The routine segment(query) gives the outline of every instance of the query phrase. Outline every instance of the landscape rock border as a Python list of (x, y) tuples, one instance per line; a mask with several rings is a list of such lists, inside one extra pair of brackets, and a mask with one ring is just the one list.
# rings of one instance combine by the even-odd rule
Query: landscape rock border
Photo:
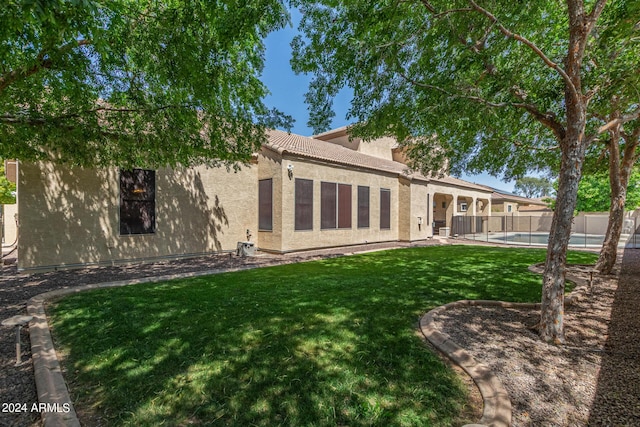
[[(507, 391), (498, 378), (487, 366), (476, 361), (467, 351), (451, 340), (449, 336), (436, 328), (434, 324), (434, 318), (440, 313), (447, 310), (475, 306), (541, 310), (541, 303), (520, 303), (486, 300), (460, 300), (437, 307), (422, 316), (419, 324), (420, 330), (428, 341), (467, 373), (477, 386), (483, 400), (483, 415), (477, 424), (468, 424), (463, 427), (478, 427), (482, 426), (501, 427), (510, 427), (512, 418), (511, 402)], [(586, 294), (591, 283), (570, 273), (565, 277), (576, 284), (575, 288), (565, 299), (565, 304), (570, 305), (580, 300)], [(530, 271), (539, 274), (543, 272), (544, 264), (536, 264), (529, 267)]]
[(137, 284), (156, 282), (217, 274), (251, 269), (256, 267), (250, 266), (242, 266), (242, 267), (166, 275), (153, 277), (101, 283), (56, 290), (44, 293), (31, 298), (27, 304), (27, 311), (33, 318), (29, 326), (34, 373), (38, 400), (41, 406), (45, 406), (47, 410), (41, 411), (41, 416), (44, 427), (57, 427), (61, 426), (74, 427), (81, 427), (72, 402), (53, 343), (45, 309), (46, 303), (68, 295), (91, 290), (118, 287)]

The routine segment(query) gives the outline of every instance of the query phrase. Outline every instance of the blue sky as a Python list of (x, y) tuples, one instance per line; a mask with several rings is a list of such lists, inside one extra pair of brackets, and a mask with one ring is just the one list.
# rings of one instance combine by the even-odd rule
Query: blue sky
[[(312, 129), (307, 126), (308, 112), (304, 99), (311, 76), (297, 75), (291, 70), (290, 62), (291, 56), (290, 42), (297, 33), (297, 25), (300, 14), (296, 11), (292, 11), (293, 27), (289, 26), (268, 36), (266, 40), (266, 61), (262, 79), (272, 94), (266, 98), (266, 104), (294, 117), (295, 122), (291, 132), (308, 137), (313, 134)], [(334, 101), (335, 116), (332, 123), (332, 128), (336, 128), (351, 124), (346, 118), (350, 102), (350, 93), (345, 90)], [(484, 174), (471, 176), (465, 175), (459, 177), (468, 181), (487, 185), (509, 191), (513, 191), (514, 181), (504, 182), (500, 179)]]

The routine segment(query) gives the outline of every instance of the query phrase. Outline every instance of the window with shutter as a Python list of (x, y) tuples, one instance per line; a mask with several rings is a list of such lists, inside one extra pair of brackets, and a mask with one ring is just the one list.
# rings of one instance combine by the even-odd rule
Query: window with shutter
[(391, 213), (391, 204), (390, 189), (380, 189), (380, 229), (391, 229), (390, 211)]
[(145, 234), (155, 233), (155, 195), (156, 191), (155, 178), (155, 170), (132, 169), (134, 170), (120, 170), (120, 235)]
[(370, 191), (369, 187), (365, 186), (358, 186), (358, 228), (370, 228)]
[(266, 231), (273, 231), (273, 207), (272, 203), (273, 195), (272, 189), (273, 189), (272, 179), (259, 180), (259, 230)]
[(313, 230), (313, 181), (311, 180), (296, 178), (295, 183), (295, 230)]

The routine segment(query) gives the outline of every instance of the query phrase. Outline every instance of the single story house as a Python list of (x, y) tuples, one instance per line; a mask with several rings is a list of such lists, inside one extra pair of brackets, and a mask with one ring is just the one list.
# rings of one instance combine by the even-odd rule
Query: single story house
[(367, 243), (424, 240), (450, 228), (453, 215), (491, 215), (491, 189), (451, 177), (429, 178), (409, 170), (394, 140), (387, 138), (365, 143), (357, 139), (349, 141), (345, 127), (311, 137), (306, 137), (276, 130), (268, 131), (268, 141), (246, 166), (237, 171), (206, 167), (121, 170), (117, 168), (94, 169), (62, 166), (47, 162), (20, 163), (18, 169), (18, 215), (19, 219), (18, 268), (24, 270), (40, 270), (192, 256), (235, 250), (238, 242), (249, 239), (261, 250), (277, 253)]

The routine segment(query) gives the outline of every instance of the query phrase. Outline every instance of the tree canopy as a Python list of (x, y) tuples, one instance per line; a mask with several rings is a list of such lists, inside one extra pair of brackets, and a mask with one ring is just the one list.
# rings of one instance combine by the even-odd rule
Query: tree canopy
[(311, 110), (310, 124), (316, 132), (326, 130), (333, 115), (332, 98), (346, 85), (354, 90), (349, 116), (356, 122), (351, 134), (369, 139), (385, 135), (392, 136), (412, 147), (409, 154), (422, 171), (438, 171), (445, 160), (453, 173), (485, 171), (510, 178), (526, 175), (527, 171), (559, 166), (558, 140), (567, 134), (566, 89), (582, 90), (589, 101), (588, 129), (592, 142), (607, 130), (599, 128), (612, 124), (614, 110), (629, 127), (638, 125), (638, 88), (640, 84), (637, 17), (640, 13), (640, 2), (628, 0), (613, 1), (604, 9), (604, 1), (587, 1), (584, 6), (602, 14), (585, 47), (583, 87), (571, 89), (567, 83), (566, 59), (569, 36), (567, 3), (548, 0), (531, 2), (454, 0), (386, 1), (372, 3), (364, 0), (326, 1), (299, 1), (304, 16), (300, 27), (306, 36), (295, 39), (293, 64), (295, 71), (314, 74), (307, 97)]
[(75, 0), (9, 0), (0, 10), (0, 155), (25, 160), (50, 159), (80, 165), (156, 166), (220, 161), (225, 162), (246, 161), (263, 140), (265, 126), (288, 126), (290, 118), (269, 109), (262, 102), (268, 91), (259, 79), (264, 63), (264, 39), (268, 33), (285, 25), (290, 19), (285, 5), (280, 0), (250, 0), (242, 2), (176, 1), (151, 2)]
[(633, 136), (640, 125), (640, 106), (637, 89), (640, 85), (639, 1), (635, 0), (581, 0), (517, 2), (500, 0), (422, 0), (369, 2), (364, 0), (296, 0), (304, 15), (300, 26), (305, 35), (294, 40), (294, 70), (313, 74), (307, 99), (311, 107), (311, 123), (317, 132), (325, 128), (332, 114), (332, 98), (346, 85), (354, 91), (349, 116), (356, 120), (351, 134), (366, 139), (390, 135), (406, 145), (414, 166), (425, 172), (439, 171), (446, 161), (452, 173), (471, 172), (487, 171), (507, 178), (526, 175), (527, 170), (541, 168), (558, 169), (559, 181), (544, 273), (540, 331), (543, 340), (563, 343), (564, 272), (572, 219), (584, 160), (590, 150), (600, 150), (609, 133), (622, 131)]
[[(578, 198), (576, 210), (580, 212), (605, 212), (609, 211), (611, 202), (611, 188), (608, 173), (598, 173), (594, 174), (587, 174), (583, 176), (578, 189)], [(636, 167), (630, 177), (626, 197), (625, 208), (629, 210), (640, 208), (640, 167)]]
[(542, 197), (551, 195), (553, 189), (553, 185), (548, 179), (541, 177), (525, 176), (517, 179), (514, 188), (514, 192), (529, 198)]

